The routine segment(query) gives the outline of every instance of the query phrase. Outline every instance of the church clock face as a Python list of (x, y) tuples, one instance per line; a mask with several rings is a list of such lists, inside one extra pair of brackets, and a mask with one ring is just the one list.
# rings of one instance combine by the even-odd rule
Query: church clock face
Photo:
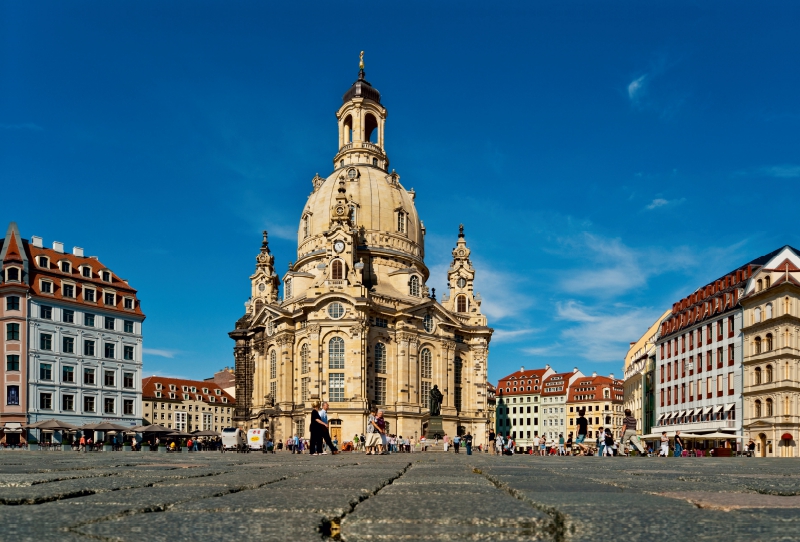
[(464, 288), (466, 285), (466, 280), (463, 278), (459, 278), (457, 282), (457, 286), (460, 288)]
[(336, 241), (333, 246), (335, 252), (340, 253), (344, 251), (345, 245), (343, 241)]

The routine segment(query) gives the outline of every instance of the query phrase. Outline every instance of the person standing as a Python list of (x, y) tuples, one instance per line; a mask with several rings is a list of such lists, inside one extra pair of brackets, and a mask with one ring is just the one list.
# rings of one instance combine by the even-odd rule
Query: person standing
[(359, 435), (357, 434), (355, 434), (353, 440), (353, 453), (354, 453), (358, 450), (360, 445), (359, 442)]
[(377, 455), (377, 450), (379, 449), (380, 439), (380, 434), (378, 431), (378, 426), (376, 422), (377, 407), (372, 407), (367, 422), (367, 432), (365, 446), (366, 455)]
[(533, 443), (533, 455), (539, 455), (539, 450), (540, 438), (537, 433), (534, 434)]
[(330, 435), (327, 409), (328, 411), (329, 405), (327, 402), (323, 402), (320, 409), (319, 414), (322, 424), (322, 437), (330, 450), (332, 455), (336, 455), (339, 454), (338, 447), (338, 442), (333, 442)]
[(377, 427), (377, 431), (380, 438), (380, 455), (388, 455), (387, 446), (386, 423), (384, 417), (384, 411), (379, 409), (377, 412), (375, 423)]
[(573, 445), (573, 437), (572, 433), (569, 433), (568, 436), (566, 443), (566, 455), (570, 456), (572, 455)]
[(585, 416), (585, 408), (581, 408), (578, 412), (579, 416), (576, 420), (576, 425), (578, 426), (577, 435), (575, 442), (581, 451), (583, 455), (588, 455), (588, 449), (583, 443), (586, 437), (588, 430), (588, 422)]
[(472, 455), (472, 449), (473, 437), (472, 437), (470, 432), (467, 432), (467, 433), (464, 438), (464, 442), (466, 449), (466, 454), (468, 455)]
[(498, 433), (496, 437), (495, 448), (496, 446), (496, 451), (497, 455), (502, 455), (504, 443), (502, 434)]
[(460, 445), (461, 441), (461, 437), (457, 434), (453, 437), (453, 445), (455, 453), (458, 454), (459, 452)]
[(558, 456), (562, 456), (566, 455), (565, 450), (565, 440), (562, 433), (559, 434), (558, 445)]
[(620, 453), (624, 455), (626, 445), (631, 444), (638, 450), (641, 455), (645, 454), (644, 450), (636, 433), (636, 427), (637, 421), (635, 417), (633, 417), (630, 409), (625, 409), (625, 414), (621, 431), (621, 444)]
[(614, 455), (613, 451), (614, 441), (613, 435), (610, 428), (606, 428), (604, 435), (604, 454), (602, 455), (612, 456)]
[(317, 456), (322, 453), (323, 439), (322, 433), (323, 433), (324, 422), (323, 422), (319, 411), (320, 409), (320, 405), (319, 401), (314, 401), (311, 406), (312, 406), (310, 427), (310, 447), (309, 452), (311, 456)]
[(683, 442), (680, 436), (680, 431), (676, 431), (674, 442), (674, 457), (681, 457), (682, 452), (683, 448)]
[(659, 456), (668, 457), (669, 447), (669, 439), (667, 435), (666, 431), (663, 431), (661, 437), (661, 448)]
[(443, 439), (443, 447), (445, 452), (447, 452), (449, 448), (449, 438), (447, 434), (444, 434)]
[(488, 437), (489, 446), (490, 450), (487, 450), (492, 454), (496, 453), (495, 452), (495, 448), (494, 444), (496, 440), (496, 435), (494, 431), (490, 430)]

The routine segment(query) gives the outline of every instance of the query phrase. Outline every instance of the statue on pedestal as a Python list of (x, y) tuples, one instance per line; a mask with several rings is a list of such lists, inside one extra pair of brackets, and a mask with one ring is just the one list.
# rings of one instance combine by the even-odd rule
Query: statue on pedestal
[(439, 416), (440, 414), (441, 407), (443, 396), (437, 385), (434, 385), (430, 392), (430, 403), (429, 401), (430, 415), (433, 416)]

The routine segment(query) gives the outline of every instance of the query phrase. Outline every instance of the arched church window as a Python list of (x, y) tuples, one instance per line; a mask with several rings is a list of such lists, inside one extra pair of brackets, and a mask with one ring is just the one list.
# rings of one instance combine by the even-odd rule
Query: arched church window
[(375, 363), (375, 373), (386, 373), (386, 349), (385, 345), (381, 343), (377, 343), (375, 346), (375, 351), (374, 355)]
[(456, 312), (463, 313), (467, 313), (467, 300), (465, 295), (459, 295), (456, 299)]
[(421, 378), (426, 379), (432, 378), (432, 359), (431, 350), (428, 348), (423, 348), (420, 354), (420, 366)]
[(765, 352), (769, 352), (772, 351), (773, 347), (773, 334), (769, 333), (765, 335), (764, 348)]
[(372, 161), (372, 165), (376, 167), (378, 166), (378, 162), (377, 158), (373, 158)]
[(397, 231), (401, 233), (406, 233), (406, 213), (402, 211), (398, 211), (397, 218)]
[(761, 368), (755, 368), (754, 373), (754, 385), (760, 385), (762, 382), (762, 373)]
[(374, 115), (368, 113), (365, 117), (365, 127), (364, 140), (370, 142), (377, 143), (378, 137), (378, 123)]
[(423, 319), (423, 320), (424, 329), (429, 333), (433, 332), (434, 326), (434, 322), (433, 318), (430, 314), (426, 314)]
[(344, 276), (344, 266), (342, 260), (334, 260), (332, 263), (332, 280), (343, 280)]
[(301, 347), (300, 351), (301, 369), (301, 373), (305, 374), (310, 372), (309, 345), (304, 343)]
[(292, 280), (291, 278), (287, 278), (285, 282), (284, 289), (284, 299), (290, 299), (292, 296)]
[(415, 297), (419, 297), (420, 293), (420, 286), (419, 277), (415, 276), (411, 276), (409, 284), (409, 295)]
[(766, 366), (765, 375), (765, 383), (772, 383), (773, 379), (773, 369), (772, 365), (768, 365)]
[(270, 378), (273, 379), (277, 378), (277, 358), (275, 350), (270, 351)]
[(309, 217), (305, 216), (303, 220), (303, 230), (304, 238), (307, 238), (309, 235)]
[(762, 404), (760, 400), (756, 400), (754, 404), (754, 415), (757, 419), (758, 418), (762, 416)]
[(329, 342), (329, 369), (344, 369), (345, 357), (345, 349), (344, 340), (339, 337), (333, 337)]
[(754, 340), (754, 344), (755, 352), (754, 352), (756, 355), (761, 353), (762, 351), (762, 341), (760, 337), (756, 337)]
[(766, 416), (773, 416), (773, 400), (768, 398), (766, 401)]

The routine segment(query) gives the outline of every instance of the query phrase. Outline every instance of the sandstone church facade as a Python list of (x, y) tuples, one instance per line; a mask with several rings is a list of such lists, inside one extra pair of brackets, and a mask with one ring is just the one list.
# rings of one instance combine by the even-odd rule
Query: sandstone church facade
[(275, 439), (284, 440), (296, 434), (307, 435), (313, 400), (329, 401), (332, 432), (343, 442), (364, 431), (369, 407), (377, 405), (384, 410), (390, 433), (411, 437), (423, 436), (429, 419), (429, 390), (436, 384), (444, 395), (441, 408), (444, 430), (449, 434), (470, 431), (478, 444), (486, 439), (490, 414), (487, 407), (487, 368), (489, 343), (493, 332), (481, 310), (481, 297), (473, 288), (475, 271), (461, 226), (447, 274), (449, 292), (438, 299), (426, 283), (430, 274), (424, 260), (425, 228), (415, 209), (415, 191), (404, 188), (397, 173), (390, 169), (383, 142), (387, 111), (380, 101), (380, 93), (366, 81), (362, 62), (358, 79), (343, 96), (343, 104), (337, 112), (339, 143), (330, 176), (312, 178), (312, 191), (299, 217), (297, 258), (279, 278), (265, 233), (251, 281), (252, 292), (244, 313), (229, 336), (235, 340), (236, 398), (235, 420), (239, 426), (268, 428)]

